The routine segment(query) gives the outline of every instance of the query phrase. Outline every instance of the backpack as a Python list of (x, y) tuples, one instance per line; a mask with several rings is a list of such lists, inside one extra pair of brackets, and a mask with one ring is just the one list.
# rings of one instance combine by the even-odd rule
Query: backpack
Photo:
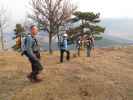
[(26, 45), (25, 41), (26, 43), (26, 37), (29, 36), (25, 33), (21, 33), (21, 35), (16, 36), (16, 45), (15, 45), (17, 50), (20, 52), (23, 52), (25, 49), (25, 43)]
[(64, 47), (64, 41), (62, 40), (60, 40), (58, 44), (60, 48)]
[(87, 45), (88, 46), (94, 46), (93, 38), (88, 38), (90, 39), (86, 39), (88, 40)]
[(16, 46), (15, 44), (16, 49), (20, 49), (21, 47), (21, 36), (16, 36)]
[[(21, 38), (21, 55), (23, 56), (25, 53), (26, 49), (27, 37), (32, 35), (27, 35), (29, 34), (25, 35), (25, 36)], [(35, 43), (32, 45), (34, 46), (36, 42), (36, 45), (38, 45), (38, 43), (36, 39), (35, 38)]]
[(63, 38), (60, 34), (58, 44), (59, 49), (60, 47), (61, 49), (64, 45), (63, 40)]

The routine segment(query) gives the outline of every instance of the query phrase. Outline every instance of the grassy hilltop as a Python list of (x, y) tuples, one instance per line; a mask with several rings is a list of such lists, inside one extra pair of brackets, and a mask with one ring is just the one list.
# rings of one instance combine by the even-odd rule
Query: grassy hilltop
[(59, 62), (59, 55), (56, 51), (51, 57), (48, 53), (42, 53), (42, 62), (44, 65), (44, 70), (42, 74), (44, 81), (40, 83), (34, 84), (30, 82), (26, 79), (26, 75), (30, 72), (30, 65), (28, 61), (23, 57), (19, 54), (15, 52), (1, 52), (0, 55), (0, 100), (133, 100), (133, 47), (127, 47), (125, 48), (105, 48), (97, 49), (92, 53), (92, 57), (90, 58), (85, 57), (83, 53), (81, 57), (75, 57), (71, 56), (71, 61), (69, 62), (65, 61), (65, 63), (61, 64)]

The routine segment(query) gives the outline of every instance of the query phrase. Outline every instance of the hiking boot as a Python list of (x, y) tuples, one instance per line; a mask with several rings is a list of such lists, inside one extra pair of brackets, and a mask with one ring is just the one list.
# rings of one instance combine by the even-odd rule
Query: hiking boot
[(44, 80), (40, 79), (35, 79), (34, 78), (33, 83), (38, 83)]
[(37, 75), (33, 80), (34, 83), (37, 83), (43, 81), (43, 80), (40, 75)]
[(31, 73), (28, 75), (27, 74), (27, 78), (31, 81), (33, 81), (33, 79)]

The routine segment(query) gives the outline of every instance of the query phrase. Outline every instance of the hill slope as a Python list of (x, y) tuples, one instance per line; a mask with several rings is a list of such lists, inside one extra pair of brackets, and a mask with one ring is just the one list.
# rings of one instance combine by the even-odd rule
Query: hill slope
[(17, 53), (12, 52), (4, 53), (0, 53), (0, 68), (1, 66), (0, 73), (0, 100), (133, 100), (133, 65), (132, 61), (133, 57), (133, 47), (129, 47), (125, 48), (116, 48), (96, 49), (92, 54), (92, 58), (85, 58), (83, 53), (81, 57), (73, 58), (72, 56), (70, 62), (65, 61), (65, 63), (61, 64), (57, 61), (59, 56), (56, 52), (53, 56), (50, 56), (46, 53), (42, 53), (42, 61), (45, 65), (45, 69), (42, 75), (44, 77), (44, 81), (40, 83), (34, 84), (30, 83), (25, 77), (30, 71), (30, 65), (27, 60), (23, 57), (22, 57)]

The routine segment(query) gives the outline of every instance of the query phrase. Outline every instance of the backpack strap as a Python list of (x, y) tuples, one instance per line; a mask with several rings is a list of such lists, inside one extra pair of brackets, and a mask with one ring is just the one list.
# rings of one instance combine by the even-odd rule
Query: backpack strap
[(31, 46), (34, 47), (36, 43), (37, 47), (38, 46), (38, 42), (36, 38), (34, 38), (34, 42), (35, 41), (33, 45)]

